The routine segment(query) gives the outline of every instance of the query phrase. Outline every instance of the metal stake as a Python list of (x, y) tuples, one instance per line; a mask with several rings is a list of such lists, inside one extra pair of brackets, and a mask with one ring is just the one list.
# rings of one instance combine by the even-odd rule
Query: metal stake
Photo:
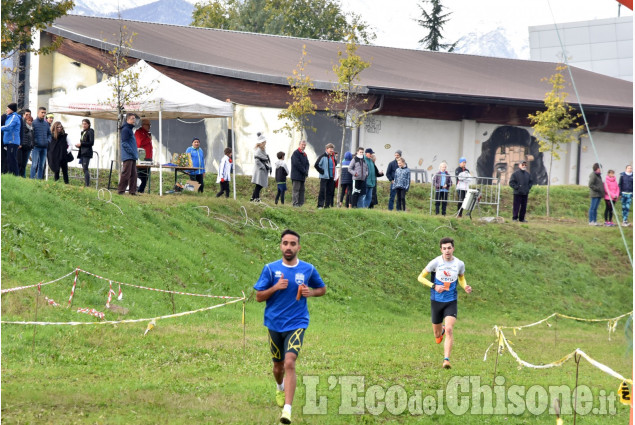
[(574, 359), (576, 363), (576, 377), (574, 393), (573, 416), (574, 414), (573, 421), (573, 425), (577, 424), (576, 423), (577, 411), (577, 395), (578, 385), (579, 363), (580, 365), (581, 356), (576, 353), (575, 355), (574, 353)]

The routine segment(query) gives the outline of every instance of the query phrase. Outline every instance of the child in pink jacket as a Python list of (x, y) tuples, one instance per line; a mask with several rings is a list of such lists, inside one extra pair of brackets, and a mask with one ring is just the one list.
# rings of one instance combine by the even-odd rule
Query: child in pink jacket
[(605, 195), (604, 197), (605, 201), (605, 210), (604, 214), (605, 222), (605, 226), (616, 226), (612, 221), (613, 209), (613, 204), (615, 204), (620, 194), (619, 186), (616, 179), (614, 170), (609, 170), (606, 178), (604, 183)]

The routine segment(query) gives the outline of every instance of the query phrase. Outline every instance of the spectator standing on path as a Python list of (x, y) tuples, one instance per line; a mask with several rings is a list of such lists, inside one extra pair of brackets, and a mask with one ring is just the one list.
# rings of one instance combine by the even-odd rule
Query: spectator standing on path
[(268, 187), (268, 176), (272, 170), (270, 159), (266, 151), (266, 144), (267, 140), (263, 134), (259, 132), (258, 135), (257, 143), (254, 150), (254, 168), (251, 182), (255, 185), (250, 201), (260, 202), (260, 193), (262, 189)]
[(336, 159), (334, 153), (334, 146), (332, 143), (328, 143), (325, 148), (325, 153), (324, 153), (318, 157), (314, 165), (319, 174), (320, 185), (317, 208), (325, 208), (333, 207), (333, 201), (335, 185)]
[(305, 202), (305, 181), (309, 172), (309, 161), (305, 151), (306, 147), (306, 141), (302, 140), (299, 144), (298, 149), (294, 151), (291, 157), (291, 169), (292, 191), (292, 203), (294, 207), (301, 207)]
[(377, 182), (377, 178), (379, 177), (383, 177), (384, 173), (381, 171), (379, 171), (376, 165), (376, 155), (372, 153), (371, 158), (374, 168), (376, 181), (375, 179), (375, 186), (373, 187), (372, 194), (371, 202), (370, 203), (369, 208), (374, 208), (374, 206), (378, 204), (377, 191), (378, 184)]
[(276, 205), (280, 199), (282, 205), (284, 205), (285, 195), (287, 188), (286, 180), (289, 173), (287, 165), (284, 159), (285, 157), (285, 153), (281, 151), (277, 153), (278, 162), (276, 160), (275, 167), (275, 178), (277, 185), (277, 192), (275, 200)]
[(601, 169), (599, 163), (593, 163), (593, 170), (589, 177), (589, 181), (588, 186), (590, 189), (590, 194), (591, 202), (589, 212), (589, 225), (593, 225), (596, 226), (601, 224), (597, 224), (597, 211), (599, 204), (601, 200), (604, 196), (604, 186), (601, 175)]
[(632, 202), (633, 196), (633, 170), (632, 165), (627, 165), (625, 171), (620, 174), (619, 186), (621, 199), (622, 213), (622, 226), (629, 226), (628, 217), (630, 210)]
[(187, 148), (186, 153), (190, 154), (192, 159), (192, 163), (193, 167), (200, 168), (189, 172), (191, 177), (196, 180), (199, 185), (198, 192), (203, 194), (204, 187), (205, 165), (205, 155), (203, 150), (200, 146), (200, 139), (195, 137), (192, 141), (192, 146)]
[(604, 184), (605, 196), (604, 194), (605, 204), (605, 213), (604, 211), (605, 226), (616, 226), (612, 221), (613, 213), (613, 206), (616, 203), (620, 193), (619, 186), (616, 179), (614, 170), (609, 170), (606, 178)]
[(458, 201), (457, 209), (458, 213), (458, 217), (462, 217), (462, 204), (467, 192), (469, 188), (469, 179), (471, 176), (469, 171), (466, 167), (466, 158), (462, 156), (459, 160), (459, 166), (456, 168), (455, 173), (456, 179), (457, 177), (456, 189)]
[(513, 221), (526, 222), (525, 217), (529, 191), (530, 191), (534, 183), (533, 179), (528, 171), (526, 171), (527, 163), (526, 161), (522, 161), (519, 165), (519, 169), (513, 173), (508, 184), (513, 188)]
[(51, 114), (46, 114), (46, 122), (48, 123), (49, 127), (52, 126), (52, 125), (54, 121), (54, 114), (50, 113)]
[(93, 156), (94, 135), (94, 131), (91, 127), (90, 119), (82, 119), (82, 131), (80, 137), (80, 142), (75, 145), (79, 150), (78, 158), (80, 158), (84, 175), (84, 183), (87, 188), (90, 184), (90, 176), (89, 165), (90, 161)]
[(369, 208), (371, 204), (372, 200), (373, 191), (377, 181), (376, 168), (372, 160), (372, 156), (375, 152), (370, 148), (365, 149), (365, 155), (364, 160), (368, 168), (368, 174), (366, 178), (366, 190), (364, 199), (361, 207), (365, 208)]
[[(7, 150), (5, 149), (4, 142), (4, 132), (0, 132), (0, 135), (2, 140), (1, 159), (1, 173), (5, 175), (8, 171), (7, 156)], [(8, 114), (4, 113), (1, 116), (1, 125), (4, 126), (6, 122), (7, 115)]]
[(32, 160), (32, 164), (30, 172), (30, 179), (36, 178), (40, 180), (44, 178), (44, 172), (46, 165), (48, 148), (50, 144), (52, 137), (51, 127), (45, 118), (46, 116), (46, 108), (39, 106), (37, 116), (33, 121), (34, 137), (34, 147), (31, 154)]
[(435, 214), (438, 215), (441, 209), (442, 216), (446, 216), (447, 201), (450, 188), (452, 184), (451, 177), (447, 171), (447, 164), (444, 160), (439, 166), (439, 171), (433, 176), (432, 185), (435, 191)]
[(394, 154), (395, 159), (389, 163), (386, 172), (386, 176), (390, 183), (390, 195), (388, 205), (388, 210), (391, 211), (394, 209), (394, 204), (396, 193), (394, 186), (394, 181), (395, 171), (399, 168), (398, 161), (402, 154), (402, 150), (396, 150)]
[[(145, 150), (145, 161), (153, 161), (153, 154), (152, 137), (150, 131), (151, 124), (149, 119), (141, 119), (142, 126), (135, 131), (135, 136), (137, 147)], [(141, 181), (141, 184), (138, 189), (138, 193), (144, 193), (148, 178), (148, 174), (151, 172), (150, 169), (143, 169), (138, 171), (138, 176)]]
[(280, 420), (283, 424), (291, 424), (291, 409), (296, 387), (296, 361), (303, 344), (304, 334), (309, 324), (308, 297), (320, 297), (326, 293), (326, 287), (319, 273), (313, 265), (302, 261), (297, 258), (300, 247), (300, 235), (294, 231), (287, 229), (281, 233), (280, 249), (283, 255), (282, 259), (265, 265), (258, 280), (254, 286), (257, 302), (266, 301), (264, 316), (264, 324), (268, 330), (269, 347), (273, 363), (273, 373), (276, 384), (276, 404), (283, 408)]
[(216, 183), (220, 184), (220, 191), (216, 195), (216, 197), (220, 197), (224, 192), (227, 199), (229, 197), (231, 176), (233, 164), (232, 157), (233, 153), (231, 148), (228, 147), (224, 149), (224, 155), (220, 163)]
[[(344, 159), (341, 164), (341, 172), (340, 183), (341, 187), (339, 201), (338, 206), (342, 207), (343, 204), (346, 208), (350, 208), (350, 204), (352, 187), (353, 180), (351, 174), (347, 171), (353, 157), (352, 152), (345, 152)], [(344, 205), (343, 203), (344, 196), (346, 196)]]
[(33, 118), (29, 109), (25, 109), (22, 125), (21, 134), (21, 140), (17, 155), (19, 175), (25, 178), (26, 176), (26, 167), (32, 150), (34, 145)]
[(60, 170), (62, 171), (64, 184), (69, 184), (67, 154), (69, 153), (71, 148), (68, 142), (68, 136), (65, 131), (61, 122), (57, 121), (51, 126), (52, 130), (52, 140), (47, 154), (49, 166), (54, 175), (54, 180), (58, 182), (60, 175)]
[(127, 113), (126, 120), (121, 129), (120, 139), (121, 153), (121, 158), (123, 166), (118, 187), (118, 194), (123, 195), (128, 187), (129, 194), (133, 196), (137, 194), (137, 177), (136, 162), (138, 158), (138, 154), (136, 141), (133, 130), (136, 120), (135, 114), (131, 113)]
[(1, 126), (1, 131), (3, 135), (3, 149), (6, 149), (7, 172), (19, 176), (19, 170), (17, 156), (18, 149), (20, 145), (20, 137), (22, 126), (22, 122), (21, 118), (17, 113), (17, 103), (10, 103), (7, 107), (6, 112), (7, 116), (5, 124)]
[(398, 168), (395, 172), (394, 177), (394, 188), (396, 192), (397, 204), (397, 211), (406, 211), (406, 194), (409, 189), (410, 183), (410, 171), (406, 163), (404, 158), (400, 156), (398, 160)]
[(365, 195), (366, 195), (366, 180), (369, 170), (364, 153), (364, 147), (359, 147), (355, 156), (349, 165), (348, 172), (352, 175), (353, 185), (351, 200), (351, 204), (352, 208), (363, 208)]

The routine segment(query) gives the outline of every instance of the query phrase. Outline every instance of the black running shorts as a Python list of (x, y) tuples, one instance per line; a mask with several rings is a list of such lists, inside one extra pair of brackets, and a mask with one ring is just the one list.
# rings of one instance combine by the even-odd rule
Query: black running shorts
[(303, 328), (298, 329), (285, 332), (278, 332), (268, 329), (270, 350), (274, 362), (280, 362), (284, 361), (285, 356), (288, 351), (298, 355), (303, 343), (305, 329)]
[(451, 316), (457, 319), (458, 307), (457, 300), (452, 301), (448, 302), (438, 302), (431, 299), (431, 318), (433, 324), (441, 324), (445, 317)]

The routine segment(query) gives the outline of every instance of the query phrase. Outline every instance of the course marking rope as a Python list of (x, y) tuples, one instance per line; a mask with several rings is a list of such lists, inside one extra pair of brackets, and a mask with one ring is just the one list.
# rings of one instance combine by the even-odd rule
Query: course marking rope
[[(244, 220), (242, 223), (240, 221), (220, 214), (212, 213), (208, 206), (197, 206), (197, 208), (207, 209), (207, 216), (219, 221), (223, 222), (231, 226), (240, 226), (245, 227), (249, 226), (267, 230), (272, 230), (279, 231), (279, 226), (274, 222), (267, 218), (260, 218), (258, 226), (255, 221), (248, 216), (247, 210), (244, 205), (240, 207), (241, 215)], [(311, 232), (301, 233), (302, 236), (313, 235), (324, 236), (336, 242), (343, 242), (358, 238), (369, 232), (375, 232), (388, 237), (390, 236), (381, 231), (371, 229), (345, 239), (337, 239), (327, 234), (319, 232)], [(454, 232), (457, 230), (452, 227), (452, 222), (448, 222), (448, 224), (436, 227), (432, 232), (433, 234), (440, 229), (446, 228)], [(397, 239), (401, 233), (408, 230), (399, 227), (399, 230), (393, 238)], [(425, 229), (418, 225), (416, 231), (427, 233)], [(255, 204), (271, 208), (271, 207), (261, 202)]]
[(71, 292), (68, 303), (68, 307), (70, 307), (72, 303), (72, 299), (74, 295), (75, 290), (79, 272), (79, 268), (76, 268), (75, 272), (75, 276), (72, 287)]
[[(210, 298), (229, 299), (235, 299), (240, 297), (225, 296), (202, 294), (190, 293), (153, 288), (121, 282), (109, 279), (95, 274), (84, 270), (78, 267), (77, 270), (84, 273), (103, 280), (107, 280), (112, 283), (113, 282), (121, 285), (147, 290), (180, 295), (194, 296)], [(122, 292), (120, 287), (118, 299), (121, 300), (122, 298)]]
[[(611, 333), (615, 332), (618, 322), (622, 318), (632, 315), (634, 311), (630, 311), (632, 312), (625, 313), (619, 316), (612, 318), (590, 319), (576, 317), (563, 314), (556, 312), (545, 318), (533, 323), (525, 325), (517, 326), (498, 326), (494, 328), (501, 329), (512, 329), (515, 336), (517, 331), (519, 331), (524, 328), (527, 328), (535, 326), (545, 322), (554, 317), (559, 317), (572, 320), (584, 322), (607, 322), (608, 329), (609, 335), (609, 342), (611, 338)], [(549, 327), (552, 325), (547, 323)]]
[(110, 290), (112, 290), (112, 282), (117, 283), (119, 287), (117, 300), (121, 300), (123, 297), (121, 286), (122, 285), (141, 289), (174, 294), (209, 298), (230, 299), (235, 299), (240, 297), (212, 295), (208, 294), (199, 294), (153, 288), (121, 282), (106, 278), (102, 276), (89, 272), (78, 267), (65, 275), (49, 282), (41, 283), (13, 288), (3, 289), (0, 293), (4, 294), (5, 293), (17, 291), (36, 287), (40, 288), (43, 286), (57, 282), (75, 273), (75, 276), (69, 299), (69, 305), (71, 304), (74, 294), (78, 277), (78, 272), (82, 272), (102, 280), (106, 280), (110, 282)]
[(0, 321), (0, 324), (32, 325), (37, 325), (41, 326), (50, 325), (67, 325), (71, 326), (86, 325), (104, 325), (113, 324), (134, 323), (151, 321), (155, 321), (162, 319), (166, 319), (185, 316), (214, 309), (220, 307), (245, 300), (242, 297), (237, 299), (231, 300), (224, 303), (189, 311), (167, 315), (149, 318), (133, 319), (114, 321), (84, 322), (48, 322), (26, 321)]
[[(106, 202), (107, 204), (111, 204), (118, 208), (121, 214), (125, 215), (121, 209), (117, 204), (112, 201), (112, 194), (110, 190), (103, 188), (99, 190), (97, 196), (99, 201), (100, 200)], [(108, 199), (106, 199), (105, 193), (109, 194), (108, 195)]]
[[(207, 210), (207, 217), (211, 216), (216, 220), (223, 222), (232, 226), (241, 226), (245, 227), (249, 226), (267, 230), (271, 229), (272, 230), (279, 231), (279, 226), (271, 220), (267, 218), (260, 218), (257, 225), (255, 221), (248, 216), (247, 210), (245, 206), (240, 206), (241, 215), (244, 220), (244, 223), (226, 216), (220, 214), (212, 213), (208, 206), (198, 206), (194, 208), (203, 208)], [(257, 204), (268, 206), (262, 203)]]
[(78, 308), (76, 313), (83, 313), (91, 315), (96, 317), (102, 320), (104, 319), (105, 315), (103, 312), (100, 312), (95, 309), (83, 308)]
[(0, 290), (0, 294), (4, 294), (7, 293), (21, 290), (35, 287), (39, 287), (54, 283), (59, 281), (69, 276), (74, 273), (75, 273), (75, 269), (67, 274), (56, 279), (48, 282), (43, 283), (41, 282), (36, 284), (25, 286), (10, 288)]
[(45, 300), (48, 305), (50, 305), (54, 307), (59, 307), (60, 305), (54, 301), (55, 300), (49, 298), (45, 296)]
[[(508, 341), (503, 332), (499, 327), (495, 326), (494, 329), (497, 335), (498, 347), (499, 352), (501, 355), (505, 347), (515, 360), (522, 366), (534, 369), (545, 369), (560, 366), (572, 358), (576, 354), (581, 356), (587, 360), (591, 365), (608, 374), (622, 381), (625, 381), (632, 385), (633, 381), (623, 376), (609, 367), (595, 360), (578, 348), (560, 359), (551, 363), (540, 365), (535, 365), (521, 359), (511, 346), (511, 342)], [(492, 344), (485, 353), (484, 362), (487, 357), (487, 353), (493, 344)]]

